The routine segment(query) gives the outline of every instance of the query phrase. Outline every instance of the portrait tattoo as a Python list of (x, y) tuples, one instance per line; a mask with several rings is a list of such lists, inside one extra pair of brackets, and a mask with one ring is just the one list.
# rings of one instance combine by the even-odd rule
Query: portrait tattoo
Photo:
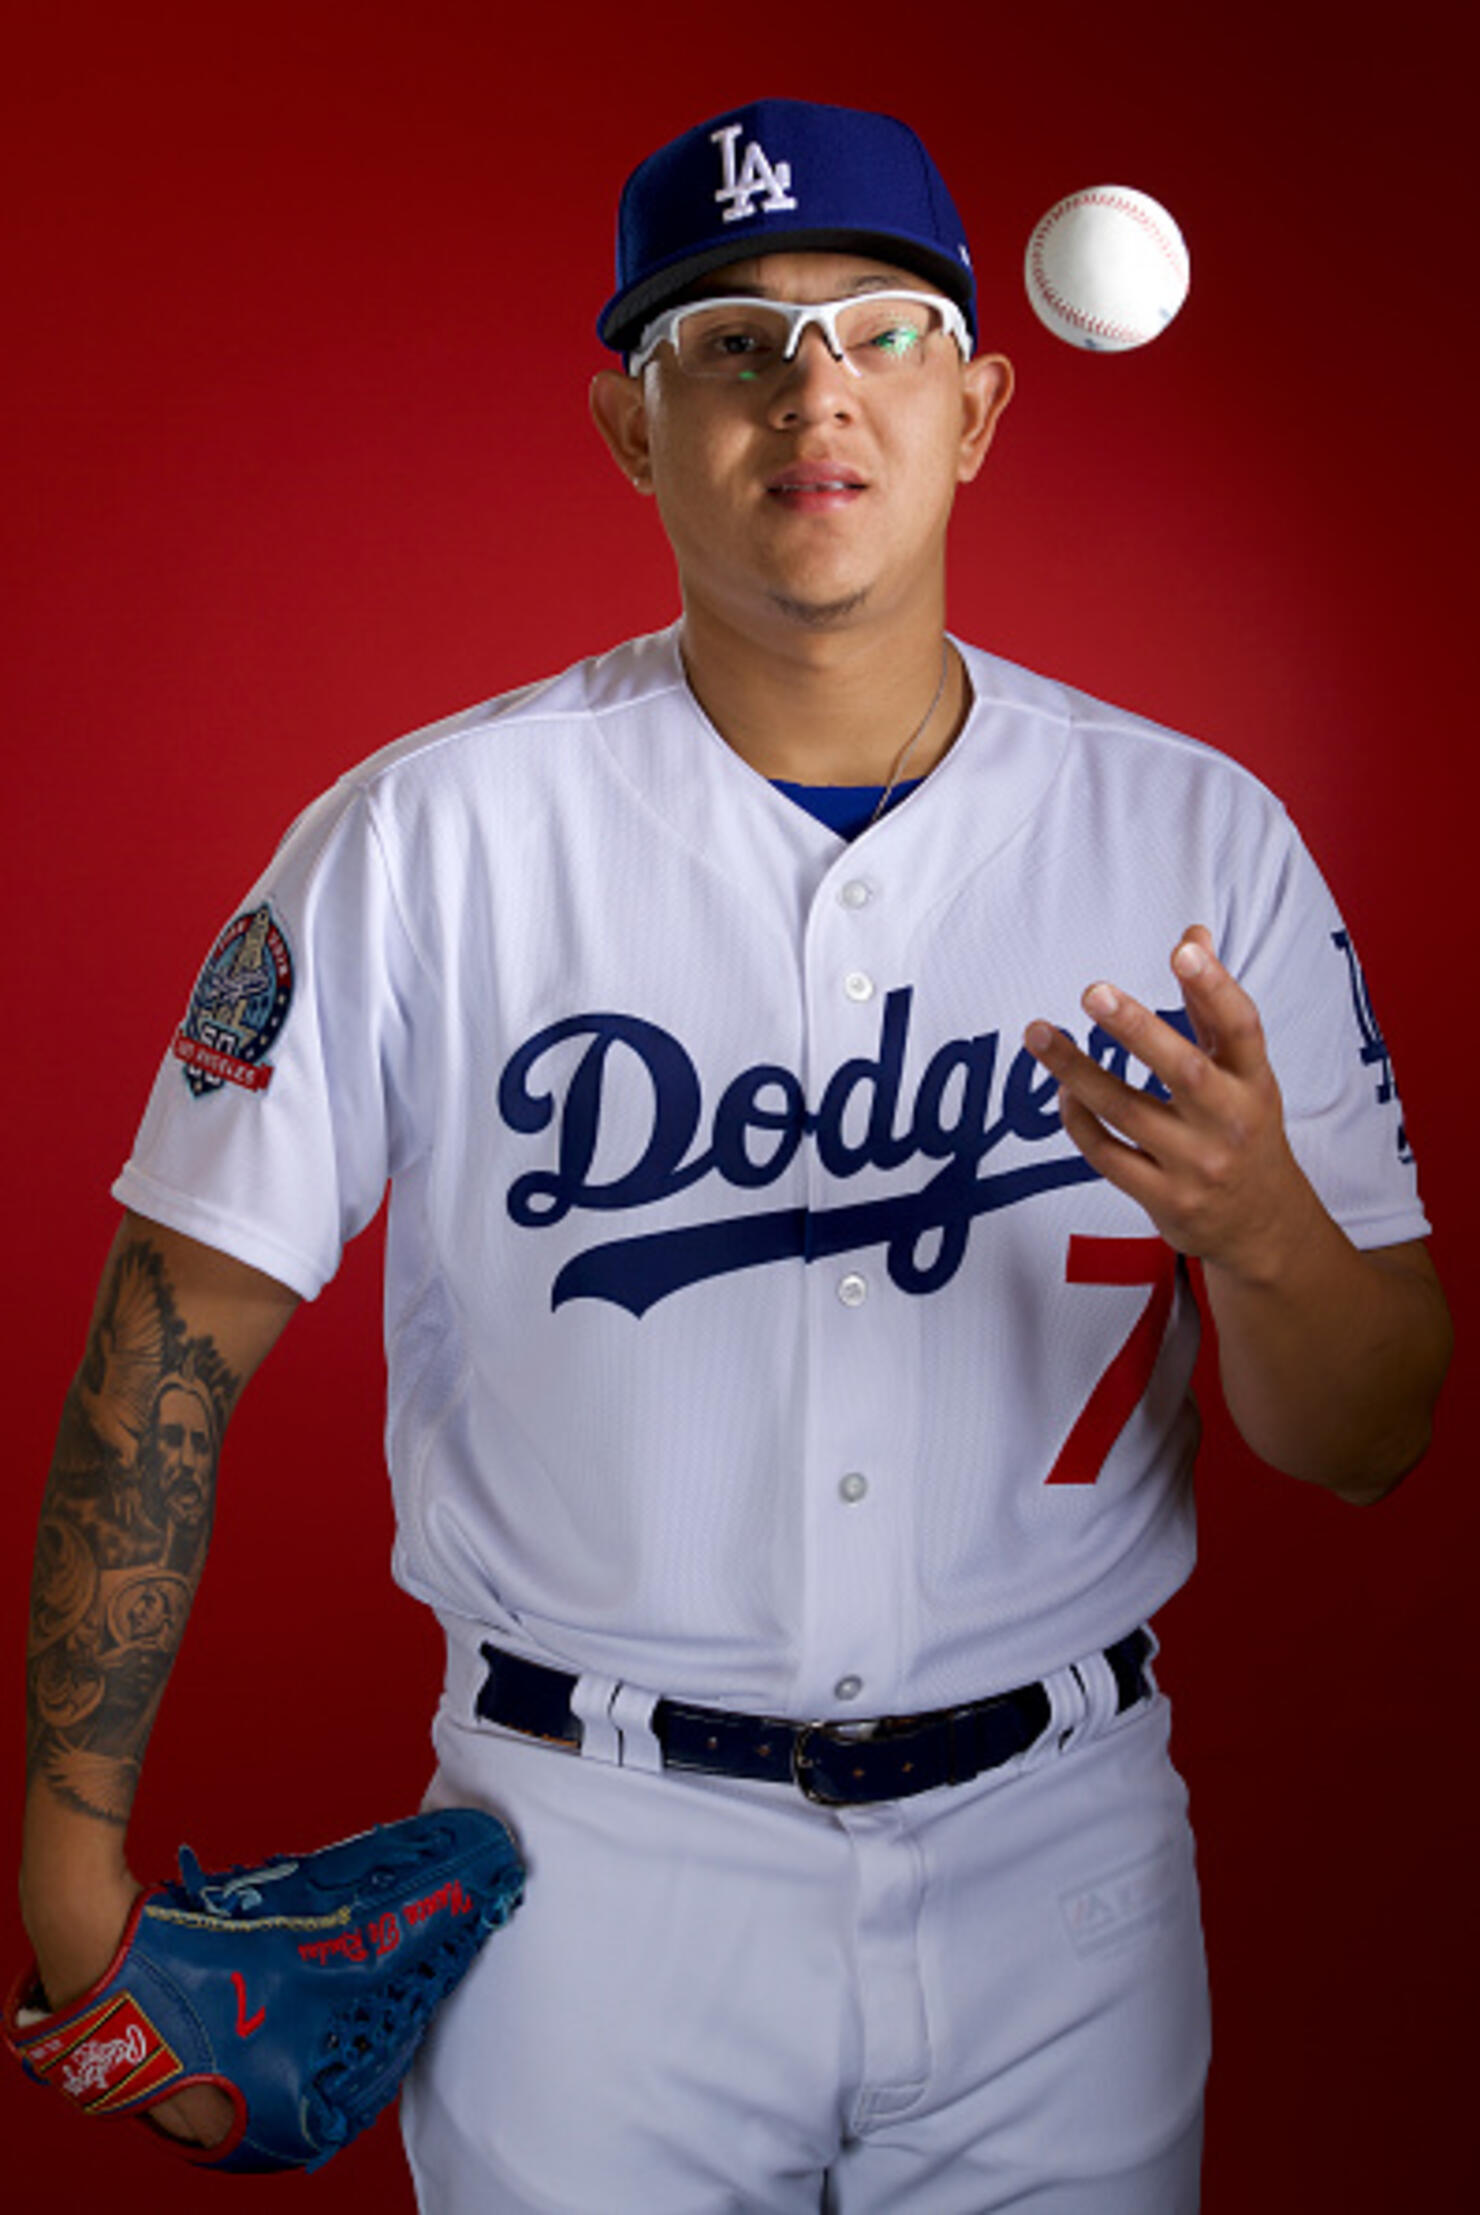
[(219, 1442), (239, 1386), (209, 1336), (189, 1337), (180, 1317), (162, 1254), (142, 1236), (122, 1247), (109, 1270), (83, 1362), (64, 1405), (57, 1449), (43, 1501), (32, 1587), (28, 1660), (28, 1778), (42, 1777), (68, 1806), (111, 1822), (126, 1822), (144, 1748), (204, 1562), (212, 1517)]

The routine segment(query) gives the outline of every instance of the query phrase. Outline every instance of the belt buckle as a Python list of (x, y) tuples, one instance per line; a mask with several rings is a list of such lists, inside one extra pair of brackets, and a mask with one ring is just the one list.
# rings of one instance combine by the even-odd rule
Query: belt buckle
[(823, 1790), (813, 1774), (813, 1760), (808, 1749), (813, 1738), (821, 1738), (834, 1745), (845, 1746), (853, 1742), (866, 1743), (876, 1734), (871, 1727), (818, 1721), (797, 1727), (792, 1753), (792, 1779), (805, 1798), (816, 1805), (831, 1808), (854, 1804), (848, 1795)]

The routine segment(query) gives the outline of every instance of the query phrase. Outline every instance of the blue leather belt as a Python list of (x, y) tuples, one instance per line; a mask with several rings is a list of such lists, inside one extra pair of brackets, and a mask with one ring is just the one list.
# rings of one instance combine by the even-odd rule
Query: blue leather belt
[[(659, 1699), (649, 1722), (667, 1768), (796, 1785), (807, 1798), (824, 1805), (863, 1804), (906, 1797), (941, 1786), (962, 1784), (1026, 1751), (1049, 1726), (1052, 1702), (1040, 1681), (961, 1707), (855, 1725), (841, 1722), (799, 1723)], [(489, 1667), (475, 1705), (479, 1718), (578, 1751), (584, 1728), (570, 1707), (578, 1677), (483, 1644), (481, 1651)], [(1104, 1652), (1117, 1688), (1117, 1712), (1123, 1712), (1150, 1694), (1148, 1633), (1138, 1628)]]

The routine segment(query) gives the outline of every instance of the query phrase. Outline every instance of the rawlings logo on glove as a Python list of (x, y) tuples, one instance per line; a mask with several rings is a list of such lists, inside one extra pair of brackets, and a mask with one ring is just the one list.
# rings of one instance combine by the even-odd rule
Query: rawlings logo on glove
[(54, 2068), (56, 2084), (68, 2096), (90, 2110), (104, 2105), (116, 2087), (128, 2085), (136, 2094), (138, 2073), (153, 2058), (168, 2074), (179, 2066), (178, 2060), (152, 2026), (138, 2017), (136, 2010), (129, 2020), (129, 2003), (122, 1998), (101, 2018), (111, 2030), (125, 2023), (121, 2037), (84, 2037), (82, 2043), (69, 2046), (64, 2039), (41, 2040), (41, 2048), (58, 2056), (54, 2063), (42, 2063), (34, 2051), (30, 2059), (33, 2068), (46, 2075)]
[(463, 1977), (489, 1933), (507, 1920), (522, 1897), (523, 1868), (505, 1826), (481, 1811), (461, 1807), (386, 1825), (310, 1854), (207, 1875), (187, 1847), (180, 1852), (181, 1881), (140, 1895), (112, 1966), (93, 1989), (57, 2013), (44, 2013), (33, 1964), (16, 1984), (5, 2009), (5, 2040), (31, 2076), (55, 2087), (89, 2113), (140, 2115), (190, 2084), (212, 2083), (232, 2101), (237, 2119), (222, 2145), (204, 2148), (177, 2142), (188, 2159), (225, 2170), (264, 2171), (319, 2166), (376, 2117), (394, 2096), (439, 2003)]

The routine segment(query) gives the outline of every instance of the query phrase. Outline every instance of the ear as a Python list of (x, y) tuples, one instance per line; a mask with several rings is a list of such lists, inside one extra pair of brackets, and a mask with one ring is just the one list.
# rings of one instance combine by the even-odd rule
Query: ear
[(1001, 355), (976, 356), (963, 366), (963, 418), (957, 476), (960, 483), (972, 482), (982, 467), (1000, 416), (1011, 398), (1015, 379), (1010, 362)]
[(590, 408), (595, 425), (622, 472), (639, 492), (652, 493), (652, 474), (643, 379), (605, 368), (594, 376), (590, 390)]

